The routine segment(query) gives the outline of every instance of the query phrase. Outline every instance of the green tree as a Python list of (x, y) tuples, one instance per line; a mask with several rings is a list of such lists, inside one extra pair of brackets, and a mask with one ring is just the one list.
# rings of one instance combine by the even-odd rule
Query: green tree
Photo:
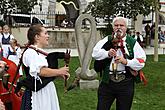
[(0, 14), (6, 14), (11, 12), (14, 11), (15, 7), (15, 2), (14, 4), (13, 0), (0, 0)]
[(107, 17), (107, 18), (109, 22), (109, 24), (112, 22), (111, 19), (112, 18), (117, 15), (122, 16), (129, 18), (133, 18), (131, 19), (136, 20), (137, 15), (139, 14), (143, 14), (144, 16), (148, 15), (151, 11), (152, 1), (154, 0), (94, 0), (96, 1), (92, 2), (89, 4), (84, 12), (85, 13), (90, 13), (95, 17)]
[(33, 7), (38, 4), (37, 1), (38, 0), (0, 0), (0, 13), (1, 15), (5, 15), (9, 13), (16, 12), (14, 11), (19, 11), (21, 13), (30, 13), (28, 12), (32, 11)]
[(101, 17), (106, 15), (107, 16), (113, 17), (114, 16), (119, 15), (129, 18), (133, 18), (137, 16), (139, 14), (143, 14), (144, 16), (149, 14), (151, 12), (151, 8), (152, 2), (154, 0), (95, 0), (95, 1), (90, 3), (87, 7), (85, 11), (86, 12), (88, 12), (90, 9), (90, 13), (94, 16), (99, 16)]
[(34, 6), (38, 4), (37, 1), (38, 0), (14, 0), (16, 7), (17, 5), (17, 10), (19, 10), (21, 14), (22, 13), (29, 13), (31, 11), (33, 11), (31, 10), (35, 7)]

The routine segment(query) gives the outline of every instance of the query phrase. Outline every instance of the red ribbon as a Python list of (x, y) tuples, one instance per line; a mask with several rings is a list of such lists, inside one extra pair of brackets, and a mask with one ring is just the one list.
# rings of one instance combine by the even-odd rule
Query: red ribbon
[(147, 81), (148, 82), (145, 76), (144, 75), (144, 74), (142, 70), (139, 71), (140, 77), (141, 82), (142, 81), (144, 85), (147, 85)]

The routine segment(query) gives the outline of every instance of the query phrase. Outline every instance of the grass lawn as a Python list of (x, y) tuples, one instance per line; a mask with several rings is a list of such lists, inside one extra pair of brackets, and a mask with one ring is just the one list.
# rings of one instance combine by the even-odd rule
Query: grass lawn
[[(135, 93), (132, 109), (133, 110), (165, 110), (165, 55), (159, 55), (159, 62), (153, 62), (153, 56), (147, 56), (147, 62), (145, 67), (143, 70), (148, 80), (148, 85), (146, 86), (141, 85), (143, 84), (136, 84)], [(64, 93), (64, 81), (59, 79), (55, 80), (55, 81), (58, 94), (60, 105), (61, 110), (96, 110), (97, 100), (97, 90), (80, 90), (79, 87), (76, 88), (72, 90), (65, 94)], [(68, 82), (68, 85), (72, 82), (75, 76), (75, 71), (79, 66), (79, 61), (78, 57), (72, 57), (70, 63), (69, 68), (70, 66), (70, 71), (71, 77)], [(64, 65), (63, 61), (60, 60), (60, 65)], [(115, 106), (114, 104), (111, 110), (115, 110)], [(93, 65), (93, 64), (94, 63), (90, 64)]]

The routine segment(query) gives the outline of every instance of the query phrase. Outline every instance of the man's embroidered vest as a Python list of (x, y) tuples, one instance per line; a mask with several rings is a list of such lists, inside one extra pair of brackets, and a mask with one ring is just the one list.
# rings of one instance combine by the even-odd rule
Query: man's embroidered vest
[[(100, 61), (96, 60), (94, 66), (94, 67), (97, 72), (102, 72), (103, 70), (102, 80), (103, 82), (108, 83), (109, 81), (109, 68), (112, 58), (107, 58), (105, 59)], [(126, 47), (129, 53), (129, 55), (126, 54), (126, 58), (129, 59), (133, 59), (134, 57), (133, 48), (135, 44), (136, 40), (131, 37), (132, 36), (126, 36)], [(112, 44), (113, 37), (110, 35), (108, 37), (108, 41), (104, 44), (102, 48), (108, 51), (110, 48), (114, 48)]]

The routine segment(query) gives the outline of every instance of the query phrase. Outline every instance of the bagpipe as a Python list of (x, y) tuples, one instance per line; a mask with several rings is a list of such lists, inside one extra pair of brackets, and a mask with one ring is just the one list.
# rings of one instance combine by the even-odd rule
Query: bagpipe
[[(17, 81), (17, 86), (15, 90), (15, 93), (18, 93), (22, 86), (27, 88), (28, 89), (32, 91), (38, 91), (42, 88), (46, 86), (49, 82), (53, 81), (56, 77), (44, 77), (40, 76), (40, 79), (42, 80), (42, 84), (39, 79), (38, 81), (37, 79), (36, 82), (36, 87), (34, 86), (35, 84), (35, 78), (31, 76), (27, 73), (26, 76), (27, 77), (22, 80), (18, 82)], [(26, 47), (25, 52), (27, 48), (28, 48), (34, 49), (37, 53), (38, 52), (44, 55), (45, 55), (48, 63), (48, 67), (54, 69), (58, 69), (58, 59), (64, 59), (66, 67), (67, 66), (69, 65), (70, 55), (70, 50), (66, 50), (66, 53), (62, 52), (55, 52), (49, 53), (49, 54), (32, 46), (28, 46), (28, 47)], [(65, 76), (64, 83), (64, 89), (68, 88), (66, 87), (67, 85), (67, 76)], [(25, 70), (28, 67), (24, 67)]]
[[(113, 32), (111, 36), (110, 34), (108, 37), (108, 41), (104, 44), (102, 48), (106, 50), (107, 51), (112, 48), (116, 50), (119, 48), (120, 48), (120, 49), (122, 52), (124, 57), (128, 59), (132, 59), (135, 57), (133, 56), (129, 56), (124, 52), (121, 50), (125, 50), (123, 49), (126, 48), (126, 47), (120, 44), (120, 45), (118, 44), (122, 42), (122, 40), (117, 38)], [(126, 66), (126, 71), (128, 71), (134, 78), (136, 83), (144, 82), (143, 83), (145, 86), (147, 83), (147, 79), (146, 79), (144, 74), (142, 70), (137, 71), (133, 70), (129, 67)], [(95, 60), (94, 63), (94, 68), (96, 72), (99, 72), (101, 77), (102, 77), (103, 72), (107, 65), (112, 60), (112, 56), (111, 58), (106, 58), (102, 60)], [(112, 67), (114, 75), (115, 75), (115, 78), (117, 78), (116, 71), (117, 65), (114, 66), (114, 64)], [(136, 40), (133, 41), (136, 42)], [(132, 48), (134, 46), (133, 44)], [(133, 55), (133, 54), (134, 53), (130, 54)], [(129, 48), (131, 48), (130, 46)]]

